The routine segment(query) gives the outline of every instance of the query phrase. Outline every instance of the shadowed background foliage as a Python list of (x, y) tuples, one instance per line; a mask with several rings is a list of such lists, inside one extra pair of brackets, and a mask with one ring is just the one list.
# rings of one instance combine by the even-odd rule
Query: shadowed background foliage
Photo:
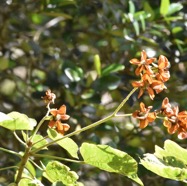
[[(45, 105), (41, 98), (49, 88), (58, 96), (54, 106), (58, 108), (65, 103), (67, 107), (67, 113), (72, 117), (69, 121), (72, 131), (88, 125), (112, 112), (132, 89), (131, 82), (137, 78), (134, 74), (135, 67), (129, 63), (130, 58), (140, 58), (140, 51), (145, 50), (149, 57), (158, 57), (161, 53), (169, 59), (171, 66), (170, 71), (171, 77), (167, 84), (168, 89), (156, 96), (154, 102), (145, 94), (141, 99), (137, 100), (137, 91), (120, 112), (125, 113), (130, 113), (138, 108), (139, 102), (143, 101), (148, 105), (153, 105), (155, 110), (160, 106), (163, 98), (167, 96), (173, 104), (179, 104), (181, 110), (187, 109), (187, 75), (186, 71), (187, 63), (187, 2), (183, 0), (178, 1), (170, 0), (170, 5), (168, 0), (140, 0), (117, 0), (113, 1), (89, 0), (6, 0), (2, 0), (0, 10), (0, 111), (6, 113), (13, 111), (24, 113), (39, 121), (46, 112)], [(127, 152), (139, 161), (143, 153), (153, 152), (155, 144), (162, 146), (165, 139), (171, 139), (186, 147), (185, 141), (178, 141), (176, 135), (170, 136), (159, 120), (143, 130), (139, 130), (137, 121), (129, 117), (117, 119), (74, 137), (75, 141), (80, 144), (84, 141), (106, 144)], [(133, 185), (125, 178), (115, 174), (110, 174), (91, 167), (74, 164), (67, 164), (80, 175), (80, 181), (89, 186), (98, 186), (103, 185), (114, 186)], [(163, 179), (147, 171), (140, 164), (138, 173), (145, 185), (173, 185), (178, 186), (183, 184), (177, 182)], [(8, 130), (1, 128), (0, 133), (0, 146), (20, 151), (22, 147), (14, 138)], [(0, 151), (0, 167), (17, 164), (15, 158)], [(0, 172), (0, 181), (4, 186), (13, 179), (14, 171), (8, 171)], [(54, 146), (50, 148), (52, 154), (67, 157), (64, 151)], [(40, 129), (41, 134), (46, 135), (47, 124)], [(100, 56), (101, 68), (97, 63), (95, 54)]]

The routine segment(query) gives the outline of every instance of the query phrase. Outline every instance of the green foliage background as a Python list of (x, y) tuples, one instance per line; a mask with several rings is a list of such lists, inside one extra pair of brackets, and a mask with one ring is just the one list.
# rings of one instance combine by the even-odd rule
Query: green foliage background
[[(180, 105), (181, 110), (187, 109), (187, 75), (186, 71), (187, 63), (187, 2), (183, 0), (178, 1), (170, 0), (170, 5), (168, 0), (159, 1), (143, 0), (117, 0), (113, 1), (109, 0), (35, 0), (2, 0), (0, 8), (0, 111), (6, 113), (17, 111), (25, 114), (39, 121), (46, 112), (45, 105), (41, 98), (49, 87), (57, 96), (54, 107), (59, 108), (62, 104), (66, 104), (68, 114), (72, 117), (69, 121), (72, 131), (85, 126), (111, 113), (132, 89), (131, 81), (135, 79), (134, 66), (129, 64), (129, 60), (134, 57), (139, 58), (141, 50), (146, 50), (150, 57), (162, 54), (168, 58), (171, 64), (170, 72), (171, 77), (167, 84), (168, 90), (156, 96), (152, 102), (146, 94), (138, 101), (137, 94), (133, 95), (121, 112), (130, 113), (137, 108), (140, 101), (144, 101), (148, 105), (153, 105), (155, 109), (160, 106), (162, 99), (167, 96), (172, 102)], [(131, 118), (119, 118), (79, 135), (73, 138), (79, 145), (84, 141), (110, 145), (126, 152), (133, 156), (138, 161), (142, 154), (147, 152), (153, 153), (155, 144), (161, 147), (166, 139), (171, 139), (186, 147), (185, 141), (178, 141), (176, 135), (170, 136), (159, 120), (143, 130), (139, 130), (137, 121)], [(110, 174), (93, 168), (89, 166), (80, 166), (74, 163), (68, 165), (80, 175), (80, 180), (87, 185), (120, 185), (133, 185), (130, 181), (123, 177), (115, 174)], [(171, 181), (159, 177), (139, 166), (139, 175), (145, 185), (170, 185)], [(0, 128), (0, 146), (21, 151), (22, 147), (6, 129)], [(0, 166), (15, 165), (16, 161), (15, 157), (0, 152)], [(14, 173), (11, 169), (0, 173), (0, 182), (5, 185), (13, 179)], [(63, 150), (55, 146), (50, 149), (52, 155), (69, 156)], [(47, 123), (39, 133), (46, 136)], [(97, 53), (100, 58), (100, 64), (94, 57)], [(177, 186), (183, 184), (172, 181), (172, 184)], [(49, 162), (45, 158), (43, 162)]]

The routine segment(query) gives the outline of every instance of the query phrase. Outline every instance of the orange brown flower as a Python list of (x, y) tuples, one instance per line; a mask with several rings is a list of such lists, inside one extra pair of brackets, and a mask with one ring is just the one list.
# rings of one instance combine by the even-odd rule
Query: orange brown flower
[(65, 123), (61, 123), (61, 121), (64, 121), (69, 119), (70, 117), (70, 116), (66, 114), (66, 107), (67, 106), (63, 105), (58, 109), (60, 110), (55, 109), (51, 109), (50, 113), (52, 114), (53, 118), (49, 123), (48, 126), (51, 128), (53, 128), (58, 132), (63, 135), (64, 135), (65, 132), (69, 130), (70, 126), (69, 125)]
[(143, 50), (141, 53), (141, 59), (139, 60), (135, 58), (131, 59), (130, 62), (131, 64), (138, 65), (138, 66), (135, 71), (135, 73), (137, 76), (141, 74), (139, 73), (145, 72), (150, 75), (151, 74), (153, 74), (153, 70), (152, 72), (150, 65), (151, 64), (156, 60), (156, 58), (152, 58), (148, 59), (147, 56), (146, 52)]
[(140, 110), (136, 110), (135, 113), (134, 111), (132, 115), (135, 119), (136, 117), (139, 121), (139, 125), (141, 129), (145, 128), (149, 123), (154, 121), (156, 118), (156, 112), (150, 112), (150, 111), (152, 108), (152, 106), (149, 106), (146, 108), (144, 103), (142, 101), (140, 104)]
[(172, 107), (170, 103), (168, 98), (165, 98), (162, 103), (161, 113), (162, 111), (162, 113), (165, 117), (163, 125), (166, 127), (169, 134), (173, 134), (177, 132), (178, 132), (178, 138), (181, 139), (186, 139), (187, 137), (187, 111), (183, 111), (179, 112), (179, 110), (178, 106)]
[(170, 74), (168, 70), (169, 66), (169, 62), (167, 58), (165, 56), (161, 55), (160, 55), (158, 60), (158, 64), (156, 64), (156, 58), (152, 58), (148, 59), (147, 56), (146, 52), (143, 50), (141, 53), (141, 60), (134, 58), (130, 60), (130, 63), (138, 66), (135, 71), (135, 74), (140, 76), (141, 80), (132, 82), (132, 86), (140, 89), (138, 96), (139, 99), (143, 94), (146, 90), (147, 91), (151, 99), (153, 100), (155, 96), (155, 92), (157, 94), (161, 92), (165, 89), (167, 89), (167, 88), (164, 83), (165, 82), (170, 78)]

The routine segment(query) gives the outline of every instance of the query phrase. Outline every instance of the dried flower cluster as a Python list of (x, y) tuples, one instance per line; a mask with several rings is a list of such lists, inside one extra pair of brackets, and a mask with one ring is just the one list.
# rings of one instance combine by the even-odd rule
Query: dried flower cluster
[(169, 104), (169, 100), (167, 97), (163, 100), (162, 104), (161, 113), (165, 116), (163, 124), (166, 128), (167, 126), (168, 133), (173, 134), (177, 132), (178, 132), (178, 138), (181, 139), (186, 139), (187, 137), (187, 111), (183, 111), (179, 112), (179, 110), (178, 106), (172, 107), (170, 103)]
[(138, 87), (140, 90), (138, 95), (138, 99), (139, 98), (143, 95), (144, 91), (147, 91), (149, 95), (152, 100), (154, 99), (155, 95), (154, 90), (157, 94), (159, 93), (165, 89), (167, 88), (164, 83), (170, 78), (170, 74), (168, 70), (169, 66), (169, 64), (168, 60), (165, 56), (161, 55), (159, 57), (158, 62), (156, 58), (152, 58), (148, 59), (147, 56), (146, 52), (143, 50), (141, 53), (141, 60), (134, 58), (130, 60), (130, 63), (138, 66), (135, 71), (136, 76), (140, 76), (141, 80), (132, 82), (133, 87)]
[(181, 139), (186, 139), (187, 137), (187, 111), (183, 111), (179, 112), (179, 110), (178, 106), (172, 107), (170, 103), (169, 104), (169, 100), (167, 97), (163, 100), (161, 109), (151, 112), (152, 106), (150, 106), (146, 107), (144, 103), (141, 102), (140, 105), (140, 110), (137, 110), (131, 115), (139, 120), (139, 125), (141, 129), (145, 128), (148, 124), (152, 122), (156, 119), (158, 115), (162, 115), (163, 121), (163, 125), (166, 127), (169, 134), (173, 134), (177, 132), (178, 132), (178, 138)]
[(70, 116), (66, 114), (66, 107), (67, 106), (63, 105), (58, 109), (60, 110), (54, 109), (50, 109), (49, 105), (52, 103), (54, 104), (55, 98), (56, 100), (56, 95), (53, 93), (52, 93), (50, 89), (46, 91), (46, 95), (43, 97), (42, 98), (45, 102), (47, 105), (48, 110), (49, 108), (49, 112), (52, 116), (52, 120), (51, 120), (48, 125), (49, 127), (54, 129), (59, 133), (63, 135), (64, 135), (64, 133), (70, 129), (70, 126), (68, 124), (60, 122), (63, 121), (69, 120)]

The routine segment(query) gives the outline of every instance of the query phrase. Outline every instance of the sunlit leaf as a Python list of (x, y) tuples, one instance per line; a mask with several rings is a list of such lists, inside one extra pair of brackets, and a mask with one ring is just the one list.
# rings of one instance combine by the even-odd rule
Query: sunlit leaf
[(170, 0), (161, 0), (160, 10), (160, 14), (164, 16), (168, 13), (170, 4)]
[(94, 63), (95, 69), (99, 77), (101, 74), (101, 65), (100, 58), (98, 54), (94, 55)]
[(34, 179), (33, 180), (24, 178), (22, 179), (21, 179), (18, 185), (19, 186), (44, 186), (41, 182), (40, 180)]
[(130, 0), (129, 3), (129, 12), (132, 14), (136, 13), (135, 12), (135, 6), (133, 2), (133, 1)]
[(185, 168), (181, 168), (173, 166), (169, 166), (167, 163), (169, 162), (164, 162), (164, 161), (158, 158), (152, 154), (145, 154), (145, 156), (141, 161), (141, 163), (144, 167), (158, 175), (162, 177), (171, 179), (176, 180), (183, 180), (187, 179), (187, 169)]
[(183, 8), (183, 5), (180, 3), (171, 3), (168, 10), (167, 15), (171, 15), (179, 11)]
[[(33, 144), (34, 144), (32, 148), (35, 149), (42, 147), (44, 145), (48, 144), (47, 140), (45, 139), (44, 138), (44, 137), (38, 134), (36, 134), (33, 139)], [(47, 149), (47, 147), (46, 147), (42, 149)]]
[(132, 23), (135, 30), (136, 35), (138, 36), (140, 34), (140, 30), (138, 21), (133, 21), (133, 23)]
[(106, 171), (111, 172), (112, 172), (124, 175), (128, 177), (141, 185), (143, 185), (143, 184), (137, 175), (137, 163), (131, 156), (124, 152), (113, 148), (109, 146), (105, 145), (98, 145), (87, 143), (83, 143), (81, 147), (80, 148), (80, 152), (84, 160), (84, 162), (91, 165), (99, 168)]
[(73, 82), (77, 82), (81, 80), (83, 76), (83, 70), (79, 67), (76, 67), (72, 68), (66, 68), (65, 71), (66, 76)]
[(172, 33), (175, 34), (176, 34), (183, 31), (183, 28), (178, 26), (176, 28), (175, 26), (172, 30)]
[[(67, 138), (63, 139), (57, 142), (57, 144), (58, 144), (67, 151), (70, 155), (71, 156), (74, 158), (77, 158), (78, 160), (78, 153), (77, 155), (78, 149), (78, 145), (70, 138)], [(49, 138), (53, 139), (51, 140), (56, 140), (63, 137), (62, 136), (62, 135), (58, 133), (54, 130), (52, 129), (48, 129), (47, 132), (49, 136)]]
[(156, 157), (162, 158), (167, 156), (171, 156), (175, 157), (183, 162), (185, 163), (183, 164), (187, 164), (187, 150), (183, 148), (176, 143), (170, 140), (166, 140), (164, 144), (164, 149), (161, 148), (157, 146), (155, 146), (155, 156), (158, 156)]
[(76, 186), (77, 184), (78, 175), (74, 171), (70, 171), (70, 168), (63, 164), (57, 161), (52, 161), (47, 164), (45, 172), (43, 173), (44, 177), (46, 177), (49, 181), (54, 182), (61, 181), (63, 184), (68, 185)]
[(0, 122), (0, 126), (4, 127), (11, 130), (33, 130), (33, 129), (36, 124), (36, 120), (32, 119), (33, 118), (29, 118), (24, 114), (22, 114), (18, 112), (12, 112), (6, 115), (8, 116), (5, 116), (5, 115), (1, 113), (1, 114), (3, 117), (3, 121)]
[(186, 180), (187, 178), (187, 150), (181, 147), (176, 143), (170, 140), (166, 140), (164, 144), (164, 148), (163, 149), (158, 146), (155, 146), (155, 153), (153, 154), (145, 154), (145, 157), (141, 160), (141, 164), (149, 170), (162, 177), (163, 177), (175, 180)]

